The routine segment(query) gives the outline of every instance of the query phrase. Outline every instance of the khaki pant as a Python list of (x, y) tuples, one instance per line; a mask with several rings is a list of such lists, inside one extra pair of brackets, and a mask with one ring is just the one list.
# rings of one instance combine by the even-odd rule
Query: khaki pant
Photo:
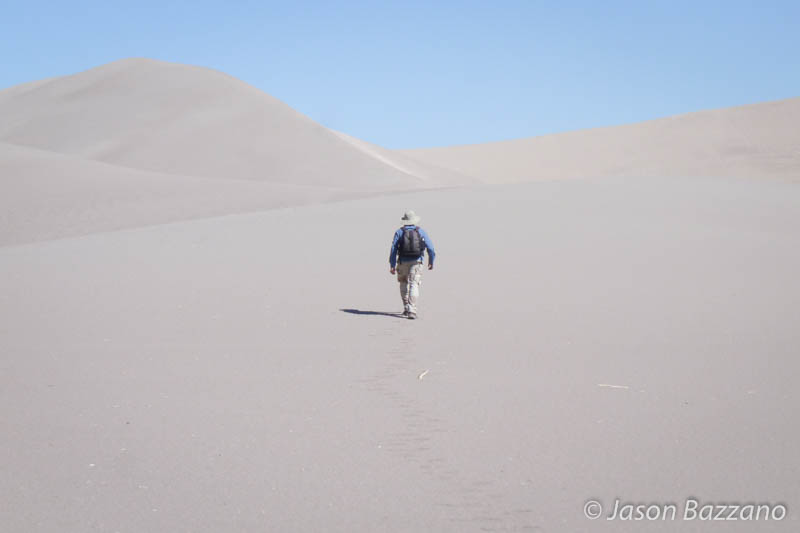
[(417, 302), (419, 295), (419, 288), (421, 283), (422, 273), (422, 263), (418, 262), (409, 262), (407, 263), (399, 263), (397, 266), (397, 278), (400, 285), (400, 293), (404, 304), (404, 308), (410, 312), (417, 313)]

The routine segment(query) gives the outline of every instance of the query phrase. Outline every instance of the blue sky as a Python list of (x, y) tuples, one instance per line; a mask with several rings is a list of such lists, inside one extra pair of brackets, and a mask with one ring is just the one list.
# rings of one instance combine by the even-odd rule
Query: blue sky
[(390, 148), (478, 143), (639, 121), (678, 113), (800, 96), (800, 1), (546, 1), (264, 2), (151, 1), (127, 2), (50, 1), (0, 2), (0, 87), (82, 70), (125, 57), (149, 57), (216, 68), (254, 85), (327, 126)]

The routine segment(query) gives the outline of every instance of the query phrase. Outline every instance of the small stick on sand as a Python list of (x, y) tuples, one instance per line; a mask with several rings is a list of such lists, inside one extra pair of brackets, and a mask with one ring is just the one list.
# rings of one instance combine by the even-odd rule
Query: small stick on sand
[(422, 372), (422, 373), (418, 375), (418, 379), (421, 380), (425, 377), (424, 376), (430, 371), (427, 369), (426, 370)]
[(621, 385), (603, 384), (599, 384), (596, 386), (601, 387), (611, 388), (618, 389), (623, 389), (627, 390), (631, 388), (629, 386)]

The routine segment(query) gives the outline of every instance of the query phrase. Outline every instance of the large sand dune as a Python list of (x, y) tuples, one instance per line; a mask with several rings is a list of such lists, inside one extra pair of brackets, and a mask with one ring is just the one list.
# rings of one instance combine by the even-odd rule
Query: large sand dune
[(207, 216), (315, 203), (370, 194), (473, 183), (478, 180), (398, 154), (325, 128), (265, 93), (222, 73), (202, 68), (143, 59), (122, 60), (78, 74), (28, 83), (0, 91), (0, 202), (3, 223), (0, 227), (0, 244), (19, 243)]
[(403, 189), (453, 184), (460, 181), (452, 172), (441, 172), (441, 180), (434, 169), (428, 169), (424, 176), (410, 175), (387, 161), (374, 157), (262, 91), (224, 74), (203, 68), (143, 59), (127, 59), (73, 75), (28, 84), (0, 92), (0, 141), (29, 146), (144, 170), (190, 176), (243, 179), (304, 185), (373, 190)]
[(554, 135), (483, 144), (409, 150), (398, 152), (416, 159), (475, 177), (489, 183), (522, 182), (537, 179), (643, 176), (677, 177), (686, 176), (772, 178), (800, 181), (800, 98), (693, 113), (635, 124), (570, 132)]

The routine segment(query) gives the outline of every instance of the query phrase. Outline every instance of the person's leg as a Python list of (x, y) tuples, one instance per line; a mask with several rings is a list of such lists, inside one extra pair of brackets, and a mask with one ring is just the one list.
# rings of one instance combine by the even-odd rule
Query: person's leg
[(422, 263), (412, 263), (410, 267), (407, 277), (408, 288), (407, 293), (409, 312), (416, 315), (417, 311), (417, 304), (418, 300), (422, 274)]
[(409, 270), (412, 264), (408, 263), (398, 263), (396, 268), (397, 274), (397, 279), (399, 283), (400, 293), (404, 307), (404, 313), (408, 313), (409, 307), (408, 282), (409, 276)]

